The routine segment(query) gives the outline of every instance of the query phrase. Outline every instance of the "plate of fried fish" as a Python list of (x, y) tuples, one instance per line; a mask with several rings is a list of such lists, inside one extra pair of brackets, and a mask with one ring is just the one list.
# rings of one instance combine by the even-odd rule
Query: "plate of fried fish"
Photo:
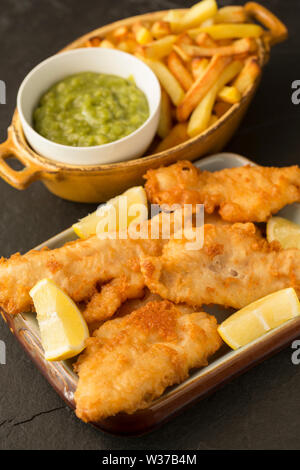
[[(138, 434), (151, 430), (183, 409), (282, 348), (300, 334), (300, 317), (296, 314), (239, 347), (230, 348), (220, 335), (220, 325), (234, 313), (269, 295), (285, 289), (294, 291), (300, 297), (300, 252), (296, 245), (286, 248), (276, 240), (270, 241), (267, 235), (267, 224), (274, 215), (287, 218), (291, 222), (300, 223), (300, 170), (298, 166), (276, 168), (259, 166), (243, 157), (224, 153), (205, 158), (197, 162), (181, 161), (166, 167), (150, 170), (145, 175), (145, 186), (148, 202), (164, 209), (151, 219), (142, 221), (147, 233), (150, 223), (156, 227), (156, 237), (135, 238), (128, 229), (126, 237), (100, 237), (96, 235), (78, 239), (71, 227), (24, 255), (16, 254), (9, 259), (2, 259), (0, 266), (0, 305), (3, 317), (27, 352), (54, 388), (83, 421), (92, 423), (101, 429), (118, 434)], [(83, 351), (76, 357), (65, 361), (46, 361), (30, 290), (45, 277), (55, 283), (78, 307), (89, 328), (89, 335)], [(186, 236), (177, 237), (173, 222), (168, 236), (162, 235), (162, 225), (165, 215), (174, 221), (176, 210), (164, 212), (165, 205), (182, 207), (187, 204), (204, 208), (203, 243), (189, 251)]]

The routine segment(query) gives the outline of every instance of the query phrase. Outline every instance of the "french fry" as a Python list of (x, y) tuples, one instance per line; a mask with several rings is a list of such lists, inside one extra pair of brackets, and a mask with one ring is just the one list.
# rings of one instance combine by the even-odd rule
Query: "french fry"
[(197, 45), (205, 47), (215, 47), (219, 46), (217, 44), (211, 37), (208, 33), (202, 32), (204, 33), (200, 33), (196, 38), (195, 41), (197, 44)]
[[(249, 56), (249, 53), (242, 53), (240, 54), (236, 54), (235, 57), (236, 60), (244, 61), (245, 62), (250, 57), (252, 56)], [(252, 57), (258, 57), (254, 55), (253, 55)]]
[(121, 26), (117, 28), (112, 34), (113, 39), (118, 42), (121, 41), (125, 40), (128, 36), (129, 32), (128, 28), (125, 26)]
[(145, 27), (143, 23), (141, 21), (137, 21), (133, 23), (131, 27), (131, 30), (135, 37), (136, 34), (139, 30), (140, 29), (144, 27)]
[(189, 9), (185, 14), (182, 19), (178, 21), (175, 33), (176, 32), (180, 32), (190, 28), (193, 28), (207, 20), (213, 17), (217, 12), (217, 4), (215, 0), (203, 0), (196, 4)]
[(164, 63), (160, 61), (149, 59), (144, 59), (145, 63), (151, 68), (158, 78), (161, 84), (168, 94), (170, 96), (171, 100), (176, 107), (180, 104), (183, 99), (185, 95), (184, 91), (180, 84)]
[(165, 21), (157, 21), (152, 25), (151, 30), (151, 32), (152, 36), (156, 39), (161, 39), (161, 38), (171, 34), (172, 31), (171, 30), (170, 24)]
[(193, 39), (186, 33), (182, 33), (178, 36), (177, 37), (177, 44), (180, 45), (182, 44), (193, 45)]
[(99, 47), (104, 48), (115, 49), (115, 45), (110, 41), (106, 39), (104, 39), (101, 43)]
[(152, 59), (160, 59), (168, 55), (169, 55), (172, 50), (173, 45), (175, 42), (177, 38), (175, 35), (169, 35), (155, 41), (153, 41), (144, 46), (145, 54), (146, 57)]
[(153, 38), (150, 31), (149, 30), (145, 25), (140, 22), (133, 23), (132, 30), (135, 36), (136, 41), (141, 45), (144, 45), (148, 43), (153, 41)]
[(162, 89), (161, 102), (160, 117), (157, 134), (163, 139), (170, 133), (172, 126), (172, 107), (169, 96), (168, 95), (164, 89)]
[(215, 23), (246, 23), (250, 20), (247, 13), (243, 6), (228, 6), (226, 7), (220, 8), (214, 18)]
[(240, 102), (242, 96), (239, 90), (234, 86), (224, 86), (220, 91), (218, 94), (218, 99), (225, 102), (230, 104), (234, 104)]
[(256, 58), (250, 58), (246, 63), (244, 67), (237, 78), (236, 79), (233, 84), (242, 95), (245, 94), (248, 89), (252, 86), (256, 79), (259, 75), (261, 71), (261, 69)]
[(172, 32), (176, 33), (180, 29), (180, 25), (182, 22), (184, 16), (184, 12), (179, 10), (171, 10), (164, 16), (163, 20), (169, 24)]
[(233, 41), (231, 45), (218, 47), (202, 47), (198, 46), (182, 45), (182, 50), (192, 57), (209, 57), (217, 55), (222, 56), (231, 56), (248, 52), (253, 52), (256, 50), (257, 46), (256, 42), (251, 38), (246, 38)]
[(84, 47), (99, 47), (101, 43), (101, 39), (97, 37), (93, 37), (95, 38), (92, 38), (88, 40), (84, 43)]
[(96, 47), (100, 46), (101, 41), (99, 37), (93, 37), (95, 38), (91, 38), (90, 41), (92, 47)]
[(201, 23), (201, 26), (205, 27), (206, 26), (212, 26), (214, 23), (214, 17), (212, 17)]
[(196, 79), (201, 76), (207, 67), (209, 63), (209, 60), (206, 58), (194, 58), (193, 60), (192, 58), (191, 66), (192, 72), (194, 79)]
[(226, 67), (220, 75), (215, 85), (216, 90), (217, 88), (217, 93), (227, 84), (233, 80), (241, 71), (243, 68), (243, 63), (240, 61), (235, 60)]
[(139, 44), (144, 45), (152, 41), (153, 39), (151, 34), (150, 31), (145, 28), (141, 28), (136, 34), (136, 39)]
[(213, 112), (217, 115), (218, 119), (221, 117), (230, 109), (232, 105), (223, 101), (217, 101), (214, 106)]
[(184, 65), (183, 63), (176, 53), (176, 52), (172, 51), (168, 57), (167, 63), (169, 69), (181, 85), (185, 91), (188, 91), (193, 84), (193, 79), (190, 73)]
[(133, 54), (134, 53), (139, 50), (141, 46), (139, 45), (138, 44), (134, 39), (129, 38), (123, 40), (118, 43), (117, 48), (125, 52)]
[(181, 47), (179, 45), (175, 44), (173, 44), (173, 49), (182, 60), (187, 63), (191, 61), (191, 57), (183, 51)]
[(117, 49), (118, 49), (124, 52), (130, 53), (129, 43), (128, 45), (127, 41), (120, 41), (117, 45)]
[(213, 86), (204, 97), (193, 112), (189, 122), (187, 131), (189, 136), (193, 137), (199, 134), (205, 130), (208, 126), (211, 117), (212, 111), (217, 95), (221, 89), (237, 75), (241, 70), (243, 66), (242, 62), (238, 61), (234, 61), (229, 64), (219, 75), (216, 82)]
[(201, 27), (187, 31), (192, 39), (194, 39), (201, 33), (208, 33), (213, 39), (218, 40), (222, 39), (245, 38), (257, 38), (261, 36), (264, 31), (262, 27), (258, 25), (254, 24), (222, 24), (215, 24), (211, 26)]
[(198, 105), (193, 112), (189, 121), (187, 132), (188, 132), (189, 137), (194, 137), (204, 131), (208, 127), (211, 117), (212, 111), (216, 96), (214, 88), (208, 92)]
[(185, 62), (190, 62), (191, 58), (191, 57), (182, 50), (181, 46), (182, 44), (193, 45), (194, 43), (190, 36), (185, 33), (181, 34), (177, 37), (177, 39), (176, 44), (173, 45), (173, 49), (181, 59)]
[(156, 147), (155, 152), (156, 153), (158, 153), (180, 144), (184, 142), (189, 139), (189, 136), (187, 132), (187, 123), (180, 123), (176, 125), (175, 125), (165, 139)]
[(205, 96), (217, 81), (219, 76), (224, 70), (227, 66), (233, 60), (229, 57), (222, 57), (217, 55), (213, 58), (203, 74), (195, 81), (193, 85), (187, 93), (182, 101), (179, 105), (177, 109), (177, 117), (180, 122), (187, 120), (192, 111), (196, 108), (198, 104)]
[(232, 39), (220, 39), (222, 40), (218, 40), (217, 43), (218, 47), (228, 46), (232, 45)]

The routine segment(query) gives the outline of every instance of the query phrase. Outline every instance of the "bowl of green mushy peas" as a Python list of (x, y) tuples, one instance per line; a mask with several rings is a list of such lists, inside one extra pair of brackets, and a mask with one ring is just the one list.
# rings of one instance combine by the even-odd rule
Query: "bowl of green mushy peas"
[(127, 136), (139, 128), (149, 117), (149, 106), (146, 96), (136, 85), (133, 78), (124, 78), (114, 75), (91, 72), (82, 72), (65, 78), (54, 85), (42, 96), (34, 112), (34, 128), (39, 134), (48, 139), (59, 144), (80, 147), (96, 146), (110, 143)]
[(141, 156), (149, 146), (156, 132), (159, 120), (161, 92), (159, 83), (155, 75), (149, 67), (136, 57), (117, 50), (97, 48), (85, 48), (60, 53), (46, 60), (33, 69), (27, 76), (20, 87), (17, 100), (20, 117), (25, 136), (34, 150), (44, 157), (64, 163), (83, 165), (110, 163), (133, 159)]

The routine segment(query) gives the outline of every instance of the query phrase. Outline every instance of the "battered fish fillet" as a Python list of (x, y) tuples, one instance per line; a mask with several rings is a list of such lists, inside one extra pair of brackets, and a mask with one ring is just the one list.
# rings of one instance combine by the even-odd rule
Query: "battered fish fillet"
[[(98, 313), (88, 305), (86, 317), (89, 322), (100, 318), (102, 314), (106, 319), (127, 298), (138, 297), (143, 293), (144, 280), (140, 270), (139, 259), (141, 254), (156, 255), (161, 253), (162, 243), (160, 239), (155, 240), (109, 239), (101, 240), (95, 236), (85, 240), (77, 240), (54, 250), (31, 251), (25, 255), (15, 254), (9, 260), (1, 259), (0, 264), (0, 305), (7, 313), (14, 314), (29, 311), (32, 307), (32, 300), (29, 294), (30, 289), (40, 280), (44, 278), (50, 278), (76, 302), (83, 301), (89, 299), (95, 294), (105, 300)], [(105, 284), (102, 290), (98, 294), (98, 287)], [(105, 311), (105, 306), (109, 306), (109, 311)], [(94, 302), (99, 304), (99, 297)]]
[(170, 240), (163, 249), (162, 255), (157, 257), (145, 257), (141, 262), (141, 268), (144, 275), (146, 284), (150, 291), (176, 303), (185, 302), (191, 305), (216, 304), (233, 307), (239, 309), (264, 296), (283, 288), (294, 287), (300, 297), (300, 250), (296, 249), (283, 250), (278, 243), (274, 242), (270, 244), (263, 238), (252, 223), (247, 224), (219, 225), (204, 225), (204, 244), (202, 248), (197, 250), (187, 250), (186, 240)]
[[(127, 239), (122, 239), (122, 234), (116, 239), (100, 239), (95, 236), (85, 240), (77, 240), (53, 250), (32, 251), (24, 255), (16, 254), (9, 259), (0, 259), (0, 305), (7, 313), (14, 314), (29, 311), (32, 307), (32, 300), (29, 294), (30, 289), (40, 280), (44, 278), (50, 278), (76, 302), (87, 301), (87, 305), (83, 313), (88, 323), (94, 325), (112, 316), (115, 312), (126, 299), (137, 298), (143, 295), (144, 280), (140, 270), (139, 260), (141, 255), (160, 255), (163, 245), (169, 240), (162, 235), (165, 219), (169, 220), (168, 215), (162, 213), (145, 222), (138, 227), (144, 234), (144, 239), (134, 239), (133, 234), (127, 234)], [(170, 236), (176, 229), (176, 224), (172, 213), (171, 218)]]
[(207, 358), (218, 350), (222, 343), (221, 339), (217, 331), (217, 323), (215, 318), (205, 313), (189, 313), (167, 301), (148, 303), (143, 307), (123, 317), (108, 321), (101, 326), (87, 342), (87, 347), (79, 358), (75, 368), (79, 375), (78, 387), (75, 393), (76, 411), (77, 416), (85, 421), (98, 421), (121, 412), (132, 413), (137, 410), (147, 407), (153, 400), (161, 395), (167, 387), (183, 381), (188, 375), (189, 369), (207, 365)]
[(263, 222), (286, 205), (300, 201), (300, 170), (298, 166), (279, 168), (256, 166), (247, 166), (222, 170), (213, 173), (199, 170), (188, 161), (181, 161), (170, 166), (148, 171), (145, 176), (146, 182), (145, 186), (148, 197), (151, 203), (172, 205), (177, 204), (204, 204), (206, 213), (212, 213), (216, 208), (224, 220), (231, 222)]

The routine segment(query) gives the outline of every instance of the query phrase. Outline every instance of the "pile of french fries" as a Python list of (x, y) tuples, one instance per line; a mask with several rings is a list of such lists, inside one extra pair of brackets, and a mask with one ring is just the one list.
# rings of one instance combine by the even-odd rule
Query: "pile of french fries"
[(252, 22), (248, 15), (247, 7), (237, 6), (229, 6), (218, 9), (216, 0), (203, 0), (187, 10), (171, 10), (159, 21), (137, 21), (131, 27), (121, 26), (110, 33), (105, 38), (95, 37), (86, 42), (86, 47), (97, 47), (114, 48), (133, 54), (149, 65), (159, 79), (162, 89), (161, 115), (157, 134), (161, 140), (155, 149), (154, 153), (168, 149), (198, 135), (216, 123), (234, 104), (238, 103), (251, 87), (262, 70), (258, 59), (258, 42), (266, 32), (262, 27)]

